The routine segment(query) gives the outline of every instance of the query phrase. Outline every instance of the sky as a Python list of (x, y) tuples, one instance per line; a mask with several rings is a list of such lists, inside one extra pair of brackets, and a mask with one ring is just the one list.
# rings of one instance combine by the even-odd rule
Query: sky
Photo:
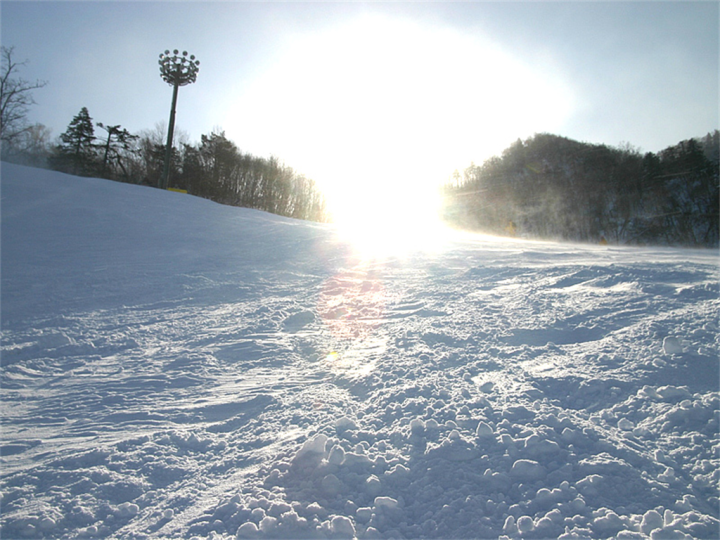
[(384, 190), (396, 203), (400, 198), (421, 206), (425, 187), (447, 180), (454, 171), (499, 154), (513, 141), (545, 131), (583, 141), (613, 145), (629, 143), (643, 151), (657, 151), (685, 139), (704, 135), (718, 127), (720, 5), (716, 2), (398, 2), (391, 3), (321, 2), (17, 2), (1, 1), (2, 46), (15, 47), (15, 59), (29, 61), (20, 74), (27, 80), (47, 80), (47, 86), (36, 91), (30, 121), (45, 124), (57, 138), (83, 106), (96, 122), (121, 125), (133, 133), (168, 125), (172, 88), (159, 77), (158, 55), (166, 49), (186, 50), (201, 60), (197, 83), (179, 89), (176, 128), (192, 143), (214, 130), (222, 130), (243, 151), (260, 156), (274, 155), (356, 206), (373, 190), (357, 189), (361, 185)]

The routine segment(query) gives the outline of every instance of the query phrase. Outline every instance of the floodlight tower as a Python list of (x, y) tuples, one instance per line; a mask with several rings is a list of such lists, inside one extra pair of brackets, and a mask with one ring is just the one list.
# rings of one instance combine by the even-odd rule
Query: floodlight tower
[(195, 82), (200, 63), (193, 54), (188, 57), (188, 51), (183, 51), (180, 57), (179, 52), (176, 48), (171, 56), (169, 49), (159, 55), (159, 61), (161, 77), (164, 81), (173, 86), (173, 93), (166, 148), (163, 170), (159, 185), (160, 189), (167, 189), (169, 179), (170, 157), (171, 157), (178, 88)]

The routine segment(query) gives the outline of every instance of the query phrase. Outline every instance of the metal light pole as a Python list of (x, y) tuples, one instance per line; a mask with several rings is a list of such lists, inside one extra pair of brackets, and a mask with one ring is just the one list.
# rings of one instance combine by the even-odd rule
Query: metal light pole
[(180, 57), (179, 52), (176, 48), (171, 57), (169, 49), (160, 54), (159, 64), (161, 76), (164, 81), (173, 86), (173, 93), (166, 148), (163, 170), (159, 183), (160, 189), (167, 189), (169, 180), (170, 159), (171, 157), (178, 88), (195, 82), (200, 63), (193, 54), (188, 57), (188, 51), (183, 51)]

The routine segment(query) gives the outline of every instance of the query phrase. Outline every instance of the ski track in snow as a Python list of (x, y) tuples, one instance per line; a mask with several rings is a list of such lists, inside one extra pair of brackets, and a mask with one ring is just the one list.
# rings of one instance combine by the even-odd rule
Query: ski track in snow
[(499, 538), (717, 538), (720, 468), (718, 370), (718, 258), (713, 251), (615, 248), (504, 240), (455, 233), (443, 248), (377, 259), (360, 257), (329, 228), (152, 189), (2, 164), (2, 351), (1, 530), (2, 538)]

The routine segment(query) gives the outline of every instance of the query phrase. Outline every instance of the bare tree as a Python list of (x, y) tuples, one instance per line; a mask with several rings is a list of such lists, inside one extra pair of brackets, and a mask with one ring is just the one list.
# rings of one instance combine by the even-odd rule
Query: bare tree
[(18, 72), (27, 62), (18, 62), (13, 59), (14, 48), (1, 46), (0, 53), (2, 64), (0, 75), (0, 140), (4, 146), (11, 147), (15, 139), (19, 137), (30, 128), (26, 118), (29, 109), (35, 102), (32, 95), (32, 91), (45, 86), (47, 82), (38, 80), (33, 83), (18, 77)]
[(13, 141), (11, 149), (8, 145), (3, 147), (3, 159), (11, 162), (35, 167), (44, 168), (48, 165), (47, 160), (50, 155), (51, 145), (50, 141), (51, 137), (51, 130), (42, 124), (37, 123), (29, 126), (17, 137)]

